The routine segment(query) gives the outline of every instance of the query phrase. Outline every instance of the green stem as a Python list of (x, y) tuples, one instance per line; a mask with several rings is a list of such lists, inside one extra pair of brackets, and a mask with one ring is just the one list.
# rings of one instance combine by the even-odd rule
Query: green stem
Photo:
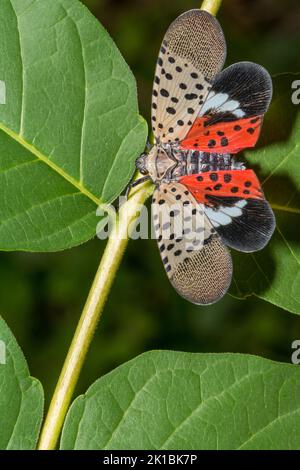
[(210, 13), (215, 16), (216, 16), (217, 13), (221, 5), (222, 1), (223, 0), (203, 0), (201, 7), (201, 9), (206, 11)]
[[(91, 288), (79, 322), (54, 392), (48, 412), (41, 434), (38, 449), (43, 450), (50, 450), (55, 449), (73, 394), (76, 385), (87, 353), (106, 301), (108, 295), (128, 242), (129, 228), (133, 226), (141, 207), (152, 191), (152, 185), (145, 183), (131, 191), (129, 200), (121, 207), (118, 218), (109, 239)], [(215, 15), (220, 7), (222, 0), (204, 0), (201, 8)]]
[(42, 431), (38, 448), (41, 450), (50, 450), (55, 449), (72, 396), (76, 385), (88, 350), (103, 310), (106, 299), (110, 290), (116, 273), (128, 242), (128, 228), (134, 226), (134, 221), (137, 217), (140, 209), (143, 204), (152, 191), (152, 184), (146, 183), (132, 191), (129, 199), (121, 208), (116, 222), (112, 231), (95, 277), (69, 350), (54, 393)]

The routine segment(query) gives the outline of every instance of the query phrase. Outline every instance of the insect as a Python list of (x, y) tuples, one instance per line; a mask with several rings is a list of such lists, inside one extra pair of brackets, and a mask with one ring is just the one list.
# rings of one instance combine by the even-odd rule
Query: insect
[[(214, 303), (224, 295), (230, 285), (232, 276), (232, 261), (228, 247), (244, 252), (252, 252), (262, 249), (269, 242), (275, 227), (275, 218), (254, 172), (237, 159), (235, 154), (244, 149), (255, 145), (259, 136), (264, 114), (267, 110), (272, 96), (272, 82), (268, 73), (262, 66), (249, 62), (241, 62), (230, 66), (222, 71), (226, 55), (226, 43), (220, 24), (211, 14), (200, 10), (190, 10), (180, 16), (171, 24), (164, 37), (159, 54), (154, 81), (152, 103), (152, 122), (155, 144), (148, 153), (143, 154), (136, 160), (136, 166), (144, 176), (141, 180), (150, 179), (156, 184), (152, 204), (155, 233), (165, 269), (172, 284), (179, 294), (193, 303), (203, 305)], [(190, 223), (179, 233), (175, 230), (179, 219)]]

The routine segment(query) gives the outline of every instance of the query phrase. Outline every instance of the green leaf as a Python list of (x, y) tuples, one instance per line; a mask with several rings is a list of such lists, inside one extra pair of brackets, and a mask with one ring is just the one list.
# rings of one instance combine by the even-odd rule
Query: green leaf
[(4, 0), (0, 6), (0, 78), (1, 82), (0, 123), (0, 250), (55, 251), (76, 245), (93, 237), (100, 219), (96, 215), (96, 208), (100, 203), (104, 207), (118, 196), (127, 184), (134, 170), (134, 160), (144, 148), (147, 130), (145, 122), (138, 114), (135, 80), (126, 63), (106, 31), (85, 7), (78, 0)]
[(277, 229), (269, 245), (261, 251), (253, 254), (242, 254), (234, 253), (234, 281), (230, 292), (236, 297), (243, 298), (252, 294), (294, 313), (300, 313), (300, 246), (297, 228), (300, 211), (300, 115), (299, 111), (300, 107), (292, 104), (292, 84), (294, 80), (299, 79), (300, 75), (283, 74), (274, 78), (274, 95), (270, 111), (266, 115), (259, 147), (246, 153), (246, 157), (250, 167), (256, 171), (263, 185), (264, 192), (274, 211), (277, 224)]
[(37, 379), (30, 377), (28, 368), (23, 354), (10, 330), (2, 318), (0, 316), (0, 426), (1, 430), (0, 437), (0, 449), (8, 449), (25, 450), (34, 449), (37, 442), (40, 427), (43, 414), (43, 405), (44, 403), (42, 386)]
[(231, 354), (197, 354), (163, 351), (154, 351), (142, 355), (116, 369), (93, 384), (84, 395), (77, 398), (72, 405), (66, 418), (61, 441), (61, 449), (300, 449), (300, 397), (299, 392), (300, 370), (297, 366), (277, 363), (254, 356)]

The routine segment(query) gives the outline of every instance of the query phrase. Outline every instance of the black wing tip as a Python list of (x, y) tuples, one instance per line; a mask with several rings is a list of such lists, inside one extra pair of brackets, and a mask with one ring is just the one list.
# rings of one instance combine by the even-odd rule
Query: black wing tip
[(250, 244), (248, 250), (240, 250), (246, 253), (250, 253), (262, 250), (267, 246), (271, 239), (273, 235), (276, 228), (276, 221), (275, 216), (269, 204), (264, 200), (263, 220), (261, 224), (261, 228), (260, 237), (257, 237), (253, 242), (253, 244)]
[(247, 205), (243, 210), (243, 214), (230, 224), (225, 226), (221, 226), (216, 229), (225, 244), (229, 247), (241, 252), (250, 253), (264, 249), (269, 242), (276, 228), (276, 220), (273, 212), (268, 202), (264, 199), (253, 199), (247, 199)]
[[(229, 92), (240, 101), (242, 107), (246, 113), (246, 117), (263, 114), (267, 111), (271, 102), (273, 94), (273, 86), (272, 79), (268, 71), (262, 65), (248, 61), (244, 61), (235, 63), (225, 68), (217, 75), (213, 84), (214, 91), (221, 92)], [(247, 86), (241, 86), (244, 82)]]
[(273, 84), (271, 76), (267, 69), (262, 65), (254, 62), (248, 61), (241, 61), (236, 63), (229, 66), (226, 70), (232, 67), (238, 67), (242, 68), (248, 72), (246, 73), (251, 73), (255, 75), (260, 75), (261, 79), (265, 82), (266, 89), (269, 89), (271, 93), (271, 98), (272, 96), (273, 88)]

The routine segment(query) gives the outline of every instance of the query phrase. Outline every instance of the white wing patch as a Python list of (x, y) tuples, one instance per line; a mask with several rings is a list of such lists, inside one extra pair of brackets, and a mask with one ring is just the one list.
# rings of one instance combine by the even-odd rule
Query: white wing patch
[(216, 114), (216, 113), (220, 114), (229, 112), (235, 115), (236, 118), (242, 118), (245, 116), (245, 112), (241, 109), (239, 101), (230, 98), (229, 94), (223, 93), (216, 93), (213, 91), (211, 91), (208, 96), (206, 100), (199, 113), (199, 116), (203, 116), (207, 114)]
[(205, 205), (205, 213), (211, 222), (214, 227), (216, 228), (220, 226), (224, 226), (232, 223), (233, 219), (242, 216), (243, 212), (242, 210), (247, 204), (247, 199), (241, 199), (236, 202), (233, 206), (224, 206), (222, 205), (217, 208), (213, 209)]

